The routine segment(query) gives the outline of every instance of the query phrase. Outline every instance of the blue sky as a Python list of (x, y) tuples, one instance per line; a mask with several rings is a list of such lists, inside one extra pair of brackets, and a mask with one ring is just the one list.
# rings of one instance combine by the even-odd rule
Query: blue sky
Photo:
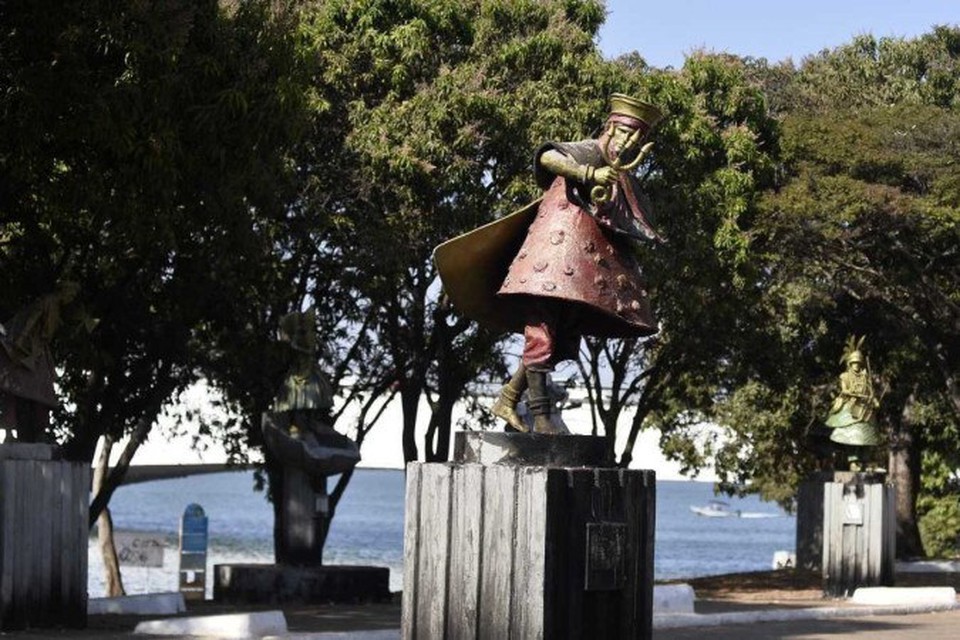
[(960, 0), (737, 0), (606, 0), (608, 15), (607, 22), (601, 30), (599, 43), (604, 55), (610, 58), (636, 49), (652, 67), (682, 66), (685, 54), (700, 48), (768, 59), (772, 62), (790, 58), (797, 64), (806, 56), (850, 41), (856, 34), (871, 33), (876, 36), (914, 37), (926, 32), (935, 24), (960, 24)]

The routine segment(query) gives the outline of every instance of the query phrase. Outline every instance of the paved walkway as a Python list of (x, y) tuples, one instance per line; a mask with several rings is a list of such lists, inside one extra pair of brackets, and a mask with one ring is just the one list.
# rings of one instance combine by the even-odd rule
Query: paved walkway
[[(960, 610), (894, 615), (870, 615), (865, 611), (881, 612), (883, 608), (866, 607), (863, 614), (847, 601), (824, 599), (812, 579), (800, 573), (768, 572), (691, 580), (701, 600), (696, 603), (696, 612), (705, 616), (696, 621), (713, 625), (654, 629), (653, 640), (723, 640), (787, 639), (794, 640), (836, 640), (848, 638), (878, 640), (914, 638), (928, 640), (960, 640)], [(392, 603), (341, 605), (307, 605), (284, 608), (290, 638), (300, 640), (399, 640), (400, 612), (399, 596)], [(23, 632), (0, 634), (0, 638), (107, 640), (158, 638), (162, 636), (134, 636), (131, 631), (144, 616), (91, 616), (86, 630), (31, 630)], [(210, 615), (277, 609), (275, 605), (236, 607), (206, 602), (189, 604), (189, 615)], [(812, 608), (826, 614), (831, 609), (843, 609), (838, 613), (847, 617), (766, 622), (754, 621), (757, 617), (790, 615), (790, 611)], [(916, 578), (898, 575), (898, 584), (937, 584), (929, 575)], [(957, 575), (953, 574), (948, 583), (958, 587)]]
[(957, 640), (960, 636), (960, 610), (907, 615), (881, 616), (746, 624), (704, 628), (700, 627), (654, 630), (654, 640), (760, 640), (788, 639), (793, 640), (834, 640), (851, 638), (855, 639), (886, 640), (918, 639), (929, 640)]
[[(865, 616), (812, 620), (801, 620), (661, 629), (654, 629), (653, 640), (724, 640), (767, 640), (783, 638), (793, 640), (835, 640), (842, 639), (898, 640), (912, 638), (927, 640), (955, 640), (960, 637), (960, 610), (918, 614)], [(285, 612), (290, 632), (287, 637), (297, 640), (386, 640), (399, 639), (400, 608), (398, 603), (384, 604), (287, 608)], [(83, 630), (32, 630), (24, 632), (0, 634), (0, 638), (21, 638), (38, 640), (69, 639), (128, 640), (132, 638), (162, 638), (162, 636), (134, 636), (131, 632), (138, 618), (127, 616), (116, 617), (96, 616), (90, 618), (90, 628)], [(697, 603), (698, 612), (708, 614), (753, 611), (784, 611), (778, 607), (743, 603), (706, 601)], [(203, 614), (224, 613), (203, 607)]]

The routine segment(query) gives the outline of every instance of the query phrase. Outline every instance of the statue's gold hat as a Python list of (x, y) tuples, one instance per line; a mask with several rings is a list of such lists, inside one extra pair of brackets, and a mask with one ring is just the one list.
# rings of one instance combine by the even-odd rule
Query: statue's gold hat
[(862, 353), (858, 350), (854, 350), (848, 354), (845, 359), (848, 364), (856, 362), (863, 363), (864, 361), (864, 357)]
[(656, 107), (634, 97), (619, 93), (615, 93), (610, 96), (610, 112), (611, 118), (619, 120), (623, 117), (634, 120), (643, 125), (645, 129), (649, 129), (656, 125), (663, 117), (663, 113)]

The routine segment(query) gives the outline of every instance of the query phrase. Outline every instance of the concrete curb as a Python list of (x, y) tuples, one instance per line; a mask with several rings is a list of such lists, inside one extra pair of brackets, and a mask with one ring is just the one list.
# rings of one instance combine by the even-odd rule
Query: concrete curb
[[(653, 629), (666, 629), (688, 627), (712, 627), (729, 625), (842, 618), (928, 613), (960, 609), (960, 604), (955, 603), (950, 605), (910, 605), (875, 607), (856, 606), (844, 607), (816, 607), (800, 609), (782, 609), (755, 611), (743, 611), (712, 614), (658, 614), (654, 616)], [(295, 633), (264, 640), (337, 640), (400, 640), (400, 628), (368, 631)]]
[(929, 605), (938, 604), (949, 605), (957, 601), (955, 588), (951, 587), (862, 587), (855, 590), (850, 602), (855, 605), (887, 606), (892, 605)]
[[(654, 605), (654, 611), (666, 615), (693, 614), (695, 596), (693, 588), (687, 583), (666, 585), (655, 585), (653, 595)], [(281, 637), (287, 640), (399, 640), (401, 636), (399, 629), (378, 630), (345, 632), (327, 632), (293, 633)], [(264, 640), (273, 640), (271, 637)]]
[(666, 585), (655, 585), (653, 591), (653, 609), (654, 615), (663, 614), (694, 614), (695, 591), (688, 583)]
[(345, 632), (313, 632), (293, 633), (281, 636), (268, 636), (261, 640), (400, 640), (401, 636), (401, 629), (386, 629), (384, 630), (353, 631)]
[(950, 604), (904, 605), (873, 607), (860, 606), (838, 607), (817, 607), (798, 609), (782, 609), (751, 611), (742, 611), (711, 614), (688, 614), (654, 615), (653, 629), (664, 629), (686, 627), (700, 627), (759, 623), (766, 622), (779, 622), (874, 616), (915, 614), (960, 609), (960, 605), (955, 602)]
[(263, 612), (174, 618), (141, 622), (136, 627), (133, 633), (146, 635), (193, 636), (200, 636), (222, 638), (256, 638), (281, 635), (286, 637), (287, 629), (286, 621), (282, 611), (265, 611)]

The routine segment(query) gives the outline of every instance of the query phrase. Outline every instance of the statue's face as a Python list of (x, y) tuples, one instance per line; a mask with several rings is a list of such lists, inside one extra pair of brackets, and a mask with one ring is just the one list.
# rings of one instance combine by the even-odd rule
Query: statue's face
[(611, 157), (617, 157), (623, 150), (629, 137), (634, 133), (634, 129), (618, 123), (612, 123), (609, 134), (610, 138), (609, 148)]
[(858, 373), (863, 370), (863, 363), (858, 360), (854, 360), (850, 362), (850, 367), (853, 372)]

